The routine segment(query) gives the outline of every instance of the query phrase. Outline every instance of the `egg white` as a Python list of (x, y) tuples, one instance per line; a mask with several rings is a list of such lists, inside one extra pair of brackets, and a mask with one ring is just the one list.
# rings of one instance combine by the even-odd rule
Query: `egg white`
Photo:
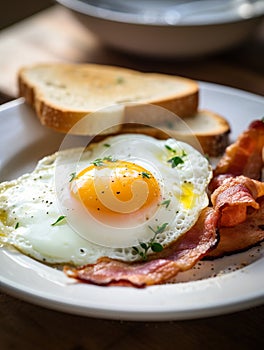
[[(165, 140), (157, 140), (149, 136), (128, 134), (110, 137), (99, 143), (90, 145), (83, 153), (83, 149), (75, 149), (60, 151), (41, 160), (33, 172), (22, 176), (16, 180), (0, 184), (0, 242), (5, 245), (10, 244), (25, 254), (42, 261), (53, 264), (70, 263), (77, 265), (92, 263), (102, 256), (106, 256), (127, 261), (133, 261), (141, 259), (132, 246), (138, 246), (139, 242), (148, 240), (153, 234), (149, 229), (149, 225), (154, 229), (163, 224), (169, 223), (164, 231), (156, 236), (156, 241), (164, 247), (174, 241), (192, 227), (197, 220), (201, 210), (209, 204), (206, 189), (212, 175), (212, 170), (206, 158), (188, 144), (171, 139)], [(80, 230), (84, 227), (88, 230), (95, 232), (102, 230), (102, 225), (88, 221), (87, 217), (79, 212), (71, 202), (69, 192), (69, 180), (72, 170), (78, 171), (86, 167), (95, 159), (110, 156), (116, 159), (131, 161), (142, 166), (155, 176), (160, 186), (162, 197), (156, 215), (151, 218), (143, 225), (134, 224), (132, 228), (127, 227), (127, 234), (134, 236), (131, 245), (123, 244), (118, 245), (120, 237), (115, 236), (115, 228), (107, 235), (111, 239), (105, 244), (87, 240)], [(177, 154), (185, 160), (173, 168), (169, 160)], [(76, 230), (73, 224), (74, 218), (79, 222), (83, 223)], [(67, 216), (57, 224), (53, 225), (61, 215)], [(65, 164), (66, 173), (57, 172)]]

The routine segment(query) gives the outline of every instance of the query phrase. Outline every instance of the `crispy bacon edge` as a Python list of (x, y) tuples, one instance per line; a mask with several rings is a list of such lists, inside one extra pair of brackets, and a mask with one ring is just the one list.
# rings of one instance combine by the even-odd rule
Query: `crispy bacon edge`
[(255, 209), (259, 209), (259, 204), (256, 200), (264, 195), (264, 183), (241, 175), (242, 176), (238, 176), (229, 178), (225, 178), (220, 186), (212, 193), (211, 197), (211, 201), (215, 209), (221, 211), (220, 226), (227, 226), (225, 227), (235, 226), (243, 222), (247, 219), (247, 213), (249, 206)]
[(123, 262), (105, 257), (98, 259), (96, 263), (75, 268), (68, 266), (64, 266), (64, 271), (68, 277), (71, 277), (83, 282), (104, 286), (132, 286), (140, 288), (156, 284), (162, 284), (174, 277), (180, 271), (184, 271), (190, 269), (198, 261), (217, 245), (219, 238), (217, 226), (218, 227), (219, 213), (212, 208), (205, 208), (202, 212), (196, 224), (186, 233), (180, 237), (177, 241), (166, 248), (161, 252), (151, 256), (148, 261), (132, 263)]
[(214, 177), (221, 174), (229, 174), (233, 176), (243, 175), (252, 179), (260, 180), (263, 164), (262, 155), (264, 144), (264, 122), (260, 120), (255, 120), (249, 125), (248, 129), (243, 132), (237, 139), (234, 143), (227, 147), (225, 153), (218, 163), (214, 171)]
[(206, 255), (205, 259), (213, 259), (240, 252), (245, 251), (252, 247), (257, 245), (264, 241), (264, 197), (259, 198), (259, 210), (252, 210), (248, 213), (247, 218), (244, 222), (232, 227), (221, 227), (219, 230), (219, 234), (220, 238), (217, 247), (210, 252)]
[(211, 192), (211, 201), (215, 209), (221, 211), (220, 228), (220, 240), (218, 246), (208, 256), (214, 258), (232, 254), (249, 249), (251, 247), (258, 244), (264, 240), (264, 202), (264, 183), (256, 180), (261, 180), (262, 171), (264, 164), (264, 120), (255, 120), (249, 125), (248, 129), (239, 136), (236, 142), (231, 145), (226, 149), (225, 153), (214, 170), (214, 176), (209, 185), (209, 192)]

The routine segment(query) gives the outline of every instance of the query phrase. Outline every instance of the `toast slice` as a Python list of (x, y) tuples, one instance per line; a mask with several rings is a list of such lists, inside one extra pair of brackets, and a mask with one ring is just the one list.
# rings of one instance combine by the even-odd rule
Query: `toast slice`
[[(42, 124), (61, 132), (86, 135), (112, 135), (119, 132), (138, 133), (144, 133), (159, 138), (173, 137), (202, 147), (202, 151), (210, 156), (220, 156), (228, 144), (230, 127), (227, 121), (221, 116), (208, 110), (198, 111), (199, 86), (195, 81), (181, 77), (155, 73), (144, 73), (124, 68), (111, 66), (91, 64), (75, 64), (51, 63), (49, 64), (39, 64), (22, 68), (19, 72), (18, 78), (20, 95), (34, 108)], [(165, 107), (155, 110), (155, 106)], [(95, 140), (103, 136), (99, 136)]]
[[(67, 132), (81, 119), (85, 116), (91, 114), (100, 109), (116, 104), (132, 103), (151, 104), (161, 106), (175, 113), (181, 117), (187, 117), (197, 112), (199, 90), (198, 85), (195, 81), (181, 77), (155, 73), (144, 73), (124, 68), (111, 66), (91, 64), (74, 64), (52, 63), (50, 64), (39, 64), (22, 68), (18, 75), (19, 93), (29, 104), (33, 106), (42, 124), (61, 132)], [(118, 123), (122, 123), (121, 115), (114, 121)], [(93, 121), (89, 124), (93, 130)], [(86, 134), (94, 134), (88, 130)]]
[(151, 127), (140, 124), (124, 124), (122, 132), (133, 133), (141, 133), (150, 135), (159, 139), (164, 139), (171, 137), (188, 143), (202, 151), (207, 155), (213, 157), (217, 157), (224, 152), (229, 143), (230, 125), (224, 117), (214, 112), (207, 110), (200, 110), (190, 117), (182, 118), (183, 120), (175, 119), (174, 123), (171, 119), (169, 124), (165, 121), (155, 125), (155, 127)]

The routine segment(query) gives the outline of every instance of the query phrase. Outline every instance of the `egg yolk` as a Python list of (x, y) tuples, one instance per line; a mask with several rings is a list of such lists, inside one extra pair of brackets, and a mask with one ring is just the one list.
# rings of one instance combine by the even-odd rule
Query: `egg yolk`
[(131, 220), (139, 224), (147, 220), (156, 212), (161, 196), (159, 184), (153, 175), (146, 169), (136, 164), (125, 161), (115, 161), (103, 160), (98, 163), (94, 163), (83, 170), (76, 176), (71, 185), (71, 190), (75, 197), (80, 201), (93, 217), (105, 224), (123, 226), (130, 225)]

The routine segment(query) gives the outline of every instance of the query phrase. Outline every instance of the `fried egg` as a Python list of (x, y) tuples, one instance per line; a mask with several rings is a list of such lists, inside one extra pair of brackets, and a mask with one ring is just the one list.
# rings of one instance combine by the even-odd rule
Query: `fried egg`
[(38, 260), (53, 264), (70, 263), (76, 265), (93, 263), (99, 258), (105, 256), (126, 261), (135, 261), (143, 258), (142, 250), (152, 255), (154, 249), (151, 243), (156, 242), (160, 250), (175, 241), (195, 224), (202, 209), (208, 205), (207, 186), (212, 176), (212, 171), (207, 159), (190, 145), (172, 139), (158, 140), (148, 136), (136, 134), (126, 134), (106, 138), (98, 143), (94, 143), (85, 148), (77, 148), (62, 150), (41, 160), (33, 172), (23, 175), (19, 179), (0, 184), (0, 242), (4, 245), (10, 245), (22, 252)]

